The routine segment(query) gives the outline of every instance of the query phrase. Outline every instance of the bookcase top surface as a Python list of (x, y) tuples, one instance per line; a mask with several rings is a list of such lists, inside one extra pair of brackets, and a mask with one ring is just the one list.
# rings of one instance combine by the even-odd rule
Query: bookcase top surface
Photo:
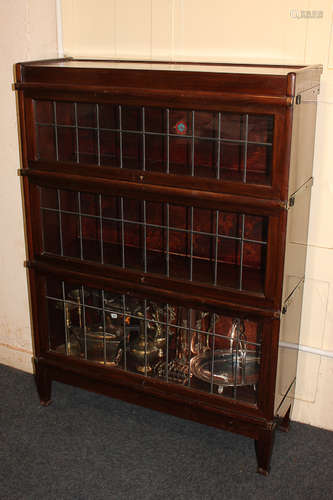
[(274, 65), (252, 64), (217, 63), (195, 62), (174, 62), (160, 61), (130, 60), (114, 60), (92, 59), (63, 59), (25, 63), (27, 65), (49, 67), (91, 69), (145, 70), (166, 71), (197, 72), (244, 74), (277, 75), (285, 75), (296, 72), (307, 68), (307, 66), (293, 65)]

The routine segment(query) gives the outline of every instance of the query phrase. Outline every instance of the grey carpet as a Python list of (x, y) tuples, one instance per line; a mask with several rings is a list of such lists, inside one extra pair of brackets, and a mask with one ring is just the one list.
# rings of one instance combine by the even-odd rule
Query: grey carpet
[(53, 383), (53, 404), (47, 408), (40, 407), (32, 376), (0, 364), (0, 500), (33, 499), (94, 499), (140, 500), (159, 499), (312, 499), (333, 499), (333, 433), (294, 422), (289, 433), (277, 433), (270, 477), (257, 475), (253, 441), (247, 438), (138, 407), (58, 383)]

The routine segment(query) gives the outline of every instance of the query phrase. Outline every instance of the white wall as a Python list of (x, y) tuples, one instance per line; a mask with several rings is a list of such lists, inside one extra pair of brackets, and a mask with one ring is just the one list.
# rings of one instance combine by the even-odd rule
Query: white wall
[[(62, 0), (63, 16), (63, 41), (65, 54), (76, 56), (115, 57), (125, 58), (134, 57), (173, 60), (193, 60), (242, 61), (281, 63), (322, 63), (325, 69), (319, 101), (316, 147), (314, 167), (315, 183), (313, 189), (309, 243), (309, 249), (301, 335), (301, 342), (304, 346), (324, 351), (323, 355), (301, 351), (299, 367), (296, 404), (293, 415), (294, 419), (333, 430), (333, 392), (330, 387), (333, 376), (333, 359), (324, 355), (333, 351), (333, 226), (331, 222), (333, 207), (333, 141), (331, 136), (333, 128), (333, 55), (331, 2), (327, 0), (320, 1), (306, 0), (282, 0), (275, 2), (264, 0), (149, 0), (101, 0), (93, 3), (89, 0)], [(290, 9), (323, 11), (323, 19), (297, 19), (290, 16)]]
[(25, 258), (25, 250), (20, 183), (20, 179), (17, 175), (17, 169), (20, 168), (18, 142), (15, 94), (12, 89), (13, 77), (13, 64), (19, 61), (56, 56), (57, 52), (55, 0), (0, 0), (1, 29), (0, 34), (0, 56), (1, 60), (0, 83), (0, 139), (1, 143), (0, 152), (1, 177), (0, 188), (0, 232), (1, 236), (0, 249), (0, 362), (31, 372), (32, 368), (31, 360), (32, 352), (31, 333), (25, 269), (23, 265)]

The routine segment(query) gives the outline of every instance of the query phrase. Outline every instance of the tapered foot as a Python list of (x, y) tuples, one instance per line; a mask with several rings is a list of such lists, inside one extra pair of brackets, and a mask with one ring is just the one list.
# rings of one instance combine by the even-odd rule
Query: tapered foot
[(39, 361), (37, 360), (34, 361), (35, 367), (35, 378), (37, 389), (39, 396), (40, 400), (40, 404), (45, 407), (50, 405), (52, 401), (51, 400), (52, 381), (49, 375), (46, 367), (37, 362)]
[(255, 440), (255, 447), (258, 467), (257, 472), (263, 475), (267, 476), (270, 471), (270, 465), (273, 447), (275, 433), (275, 429), (270, 430), (262, 430), (258, 440)]
[(48, 406), (52, 403), (52, 400), (50, 399), (46, 401), (40, 399), (40, 402), (41, 406), (47, 407)]

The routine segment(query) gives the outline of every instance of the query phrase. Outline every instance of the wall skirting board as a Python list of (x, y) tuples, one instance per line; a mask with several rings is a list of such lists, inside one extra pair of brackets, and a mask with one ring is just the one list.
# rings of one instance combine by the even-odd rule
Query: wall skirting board
[(29, 373), (33, 373), (33, 369), (32, 358), (33, 354), (32, 351), (12, 346), (4, 343), (0, 343), (0, 363), (9, 366), (16, 368)]

